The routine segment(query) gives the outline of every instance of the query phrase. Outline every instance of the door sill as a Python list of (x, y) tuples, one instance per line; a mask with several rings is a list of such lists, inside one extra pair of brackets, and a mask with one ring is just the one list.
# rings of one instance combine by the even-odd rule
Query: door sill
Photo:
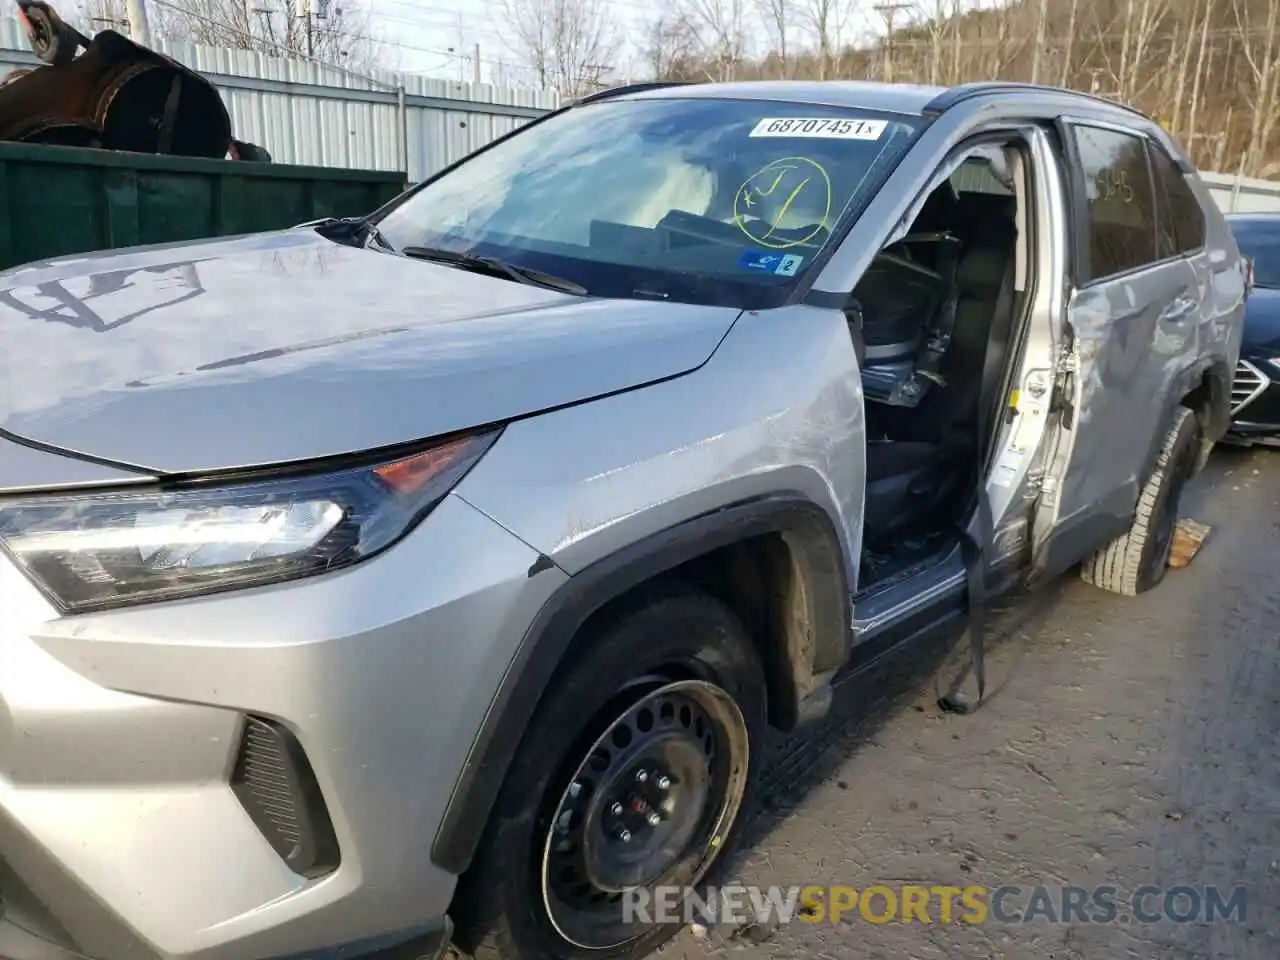
[(949, 544), (910, 573), (873, 586), (855, 595), (851, 600), (853, 607), (851, 645), (856, 649), (887, 634), (903, 632), (912, 635), (929, 629), (934, 620), (947, 619), (947, 615), (938, 616), (939, 607), (959, 606), (963, 600), (966, 587), (965, 573), (959, 540)]

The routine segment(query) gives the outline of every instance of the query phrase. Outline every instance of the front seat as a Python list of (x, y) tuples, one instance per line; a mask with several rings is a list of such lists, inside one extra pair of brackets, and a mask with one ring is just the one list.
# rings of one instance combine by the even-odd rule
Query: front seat
[(943, 386), (930, 392), (920, 406), (910, 411), (878, 410), (876, 419), (885, 421), (884, 413), (893, 413), (892, 440), (869, 440), (867, 448), (865, 529), (869, 547), (880, 545), (923, 522), (962, 485), (970, 481), (977, 431), (982, 416), (979, 407), (984, 377), (1000, 374), (1000, 364), (989, 362), (993, 329), (1004, 330), (1003, 343), (1012, 317), (1012, 287), (1017, 234), (1011, 197), (985, 196), (964, 205), (981, 226), (966, 245), (958, 270), (959, 301), (955, 327), (942, 367)]

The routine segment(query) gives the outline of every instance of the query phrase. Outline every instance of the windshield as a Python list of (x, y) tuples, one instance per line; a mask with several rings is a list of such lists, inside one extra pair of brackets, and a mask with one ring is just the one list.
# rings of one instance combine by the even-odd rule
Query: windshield
[(573, 281), (597, 297), (645, 297), (758, 309), (782, 303), (846, 217), (856, 216), (908, 148), (923, 123), (922, 119), (829, 107), (749, 100), (657, 99), (586, 104), (545, 120), (472, 157), (393, 207), (377, 224), (384, 238), (399, 249), (414, 245), (489, 257)]
[(1232, 229), (1242, 253), (1254, 261), (1254, 284), (1258, 287), (1280, 289), (1280, 220), (1274, 225), (1266, 225), (1254, 222), (1239, 222), (1232, 224)]

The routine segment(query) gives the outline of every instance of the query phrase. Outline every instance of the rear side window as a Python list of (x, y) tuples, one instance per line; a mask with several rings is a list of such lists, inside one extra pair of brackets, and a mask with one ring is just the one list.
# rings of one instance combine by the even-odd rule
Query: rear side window
[(1157, 261), (1154, 190), (1147, 158), (1144, 138), (1108, 129), (1080, 125), (1073, 128), (1085, 196), (1085, 222), (1081, 225), (1084, 257), (1082, 282), (1095, 281), (1143, 267)]
[(1159, 211), (1159, 233), (1158, 240), (1162, 257), (1192, 253), (1202, 248), (1205, 243), (1205, 224), (1203, 211), (1194, 193), (1172, 159), (1159, 145), (1149, 142), (1148, 147), (1156, 186)]

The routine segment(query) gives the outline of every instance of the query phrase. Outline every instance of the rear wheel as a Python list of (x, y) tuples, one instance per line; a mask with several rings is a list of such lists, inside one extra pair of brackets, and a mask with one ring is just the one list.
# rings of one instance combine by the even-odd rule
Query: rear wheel
[(1132, 596), (1148, 591), (1158, 585), (1166, 575), (1178, 518), (1181, 495), (1188, 480), (1194, 475), (1200, 453), (1200, 431), (1194, 412), (1179, 406), (1166, 437), (1154, 471), (1140, 496), (1133, 524), (1128, 532), (1082, 563), (1081, 575), (1086, 582), (1115, 593)]
[(656, 596), (596, 629), (566, 674), (545, 697), (519, 749), (474, 864), (461, 884), (455, 910), (459, 947), (485, 960), (555, 960), (590, 956), (618, 960), (645, 957), (682, 927), (683, 909), (666, 918), (644, 913), (656, 904), (626, 892), (664, 887), (696, 888), (712, 881), (737, 843), (756, 777), (759, 741), (765, 724), (764, 682), (756, 650), (735, 615), (718, 600), (681, 591)]

